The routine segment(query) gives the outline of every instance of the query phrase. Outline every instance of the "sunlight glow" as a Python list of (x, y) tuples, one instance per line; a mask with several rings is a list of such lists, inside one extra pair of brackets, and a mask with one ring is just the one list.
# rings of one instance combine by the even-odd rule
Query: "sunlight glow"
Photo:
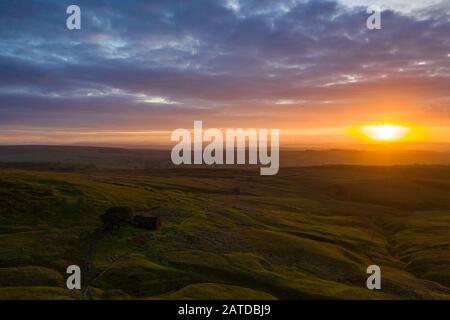
[(383, 141), (394, 141), (399, 140), (407, 135), (410, 129), (404, 126), (391, 124), (381, 124), (377, 125), (370, 125), (362, 126), (360, 130), (365, 135), (369, 138), (374, 140)]

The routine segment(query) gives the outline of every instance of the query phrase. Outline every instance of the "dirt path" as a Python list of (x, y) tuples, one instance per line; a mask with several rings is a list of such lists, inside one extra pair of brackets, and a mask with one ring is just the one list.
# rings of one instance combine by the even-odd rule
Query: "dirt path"
[(90, 289), (97, 279), (98, 279), (114, 266), (118, 262), (124, 259), (133, 253), (147, 246), (149, 244), (146, 242), (137, 246), (125, 253), (119, 256), (112, 258), (111, 263), (107, 265), (104, 269), (94, 274), (94, 269), (92, 263), (94, 250), (99, 241), (103, 239), (109, 232), (102, 229), (98, 229), (93, 233), (92, 240), (88, 244), (86, 248), (85, 253), (83, 257), (83, 268), (82, 268), (84, 276), (83, 281), (86, 285), (82, 291), (82, 295), (83, 299), (89, 300), (93, 298), (92, 297)]
[(91, 241), (89, 241), (83, 256), (82, 268), (83, 272), (83, 283), (88, 283), (82, 292), (83, 299), (90, 299), (89, 291), (90, 285), (94, 277), (93, 269), (92, 264), (93, 253), (97, 244), (107, 233), (104, 229), (98, 228), (93, 233)]

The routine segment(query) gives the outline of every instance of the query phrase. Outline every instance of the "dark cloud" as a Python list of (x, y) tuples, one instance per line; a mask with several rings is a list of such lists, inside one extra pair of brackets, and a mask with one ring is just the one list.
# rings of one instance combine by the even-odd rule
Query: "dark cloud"
[(419, 91), (424, 101), (448, 101), (450, 38), (450, 25), (447, 14), (435, 7), (408, 15), (386, 10), (382, 15), (383, 30), (371, 31), (365, 28), (366, 13), (363, 7), (348, 8), (334, 1), (258, 1), (254, 0), (216, 1), (207, 0), (189, 1), (77, 1), (82, 10), (82, 31), (68, 31), (65, 26), (65, 9), (73, 1), (17, 1), (3, 0), (0, 5), (0, 125), (57, 125), (63, 123), (74, 126), (87, 120), (100, 126), (116, 125), (116, 117), (125, 117), (129, 120), (169, 118), (190, 115), (222, 116), (225, 110), (236, 108), (257, 111), (257, 107), (275, 106), (278, 100), (296, 99), (305, 101), (313, 108), (324, 101), (349, 101), (394, 86), (401, 87), (406, 96), (412, 91)]

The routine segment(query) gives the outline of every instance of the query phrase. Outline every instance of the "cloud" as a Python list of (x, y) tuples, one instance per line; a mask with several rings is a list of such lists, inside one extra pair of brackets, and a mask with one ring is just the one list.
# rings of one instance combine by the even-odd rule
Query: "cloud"
[(439, 118), (445, 109), (449, 111), (449, 69), (450, 25), (447, 12), (435, 8), (444, 8), (444, 2), (409, 8), (408, 12), (396, 12), (397, 4), (388, 1), (382, 15), (382, 30), (370, 31), (365, 28), (366, 12), (359, 2), (314, 0), (310, 1), (258, 1), (254, 0), (214, 1), (77, 1), (82, 10), (82, 31), (68, 31), (65, 26), (65, 9), (70, 1), (35, 1), (30, 2), (5, 0), (0, 3), (0, 125), (131, 128), (169, 127), (197, 116), (222, 123), (226, 119), (237, 121), (246, 114), (259, 113), (252, 118), (270, 120), (276, 116), (288, 121), (300, 111), (319, 115), (339, 111), (344, 104), (358, 108), (366, 105), (368, 99), (386, 94), (393, 95), (396, 100), (409, 99), (412, 91), (425, 108), (439, 106)]

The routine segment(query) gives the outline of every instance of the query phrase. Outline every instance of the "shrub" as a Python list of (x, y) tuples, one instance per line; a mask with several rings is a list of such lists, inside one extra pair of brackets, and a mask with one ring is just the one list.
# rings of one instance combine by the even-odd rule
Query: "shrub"
[(114, 229), (114, 227), (120, 228), (123, 224), (129, 223), (133, 216), (133, 209), (127, 206), (116, 206), (110, 208), (106, 210), (104, 214), (101, 215), (101, 219), (106, 229)]

